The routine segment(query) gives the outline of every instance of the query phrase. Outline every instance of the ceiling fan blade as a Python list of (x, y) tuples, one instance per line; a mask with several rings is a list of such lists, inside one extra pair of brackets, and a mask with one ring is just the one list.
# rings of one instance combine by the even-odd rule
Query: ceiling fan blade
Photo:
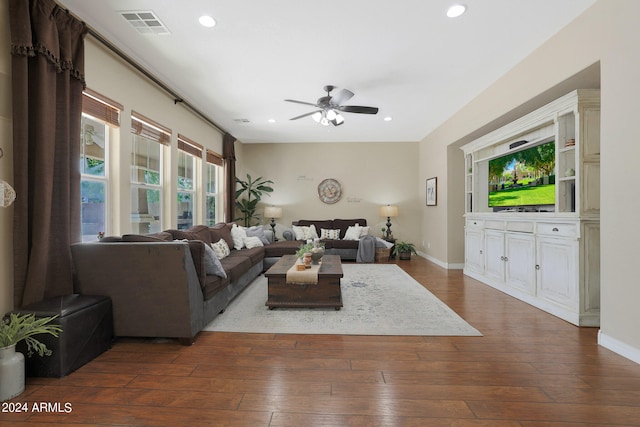
[(379, 109), (377, 107), (357, 106), (341, 106), (337, 108), (337, 109), (344, 112), (356, 113), (367, 114), (377, 114)]
[(316, 104), (302, 101), (287, 99), (284, 100), (284, 101), (296, 103), (300, 104), (313, 106), (317, 107), (317, 105)]
[(334, 95), (332, 96), (331, 103), (334, 105), (338, 106), (352, 98), (354, 95), (354, 93), (346, 89), (342, 89)]
[(291, 120), (295, 120), (309, 116), (314, 114), (318, 112), (322, 112), (322, 110), (317, 110), (315, 111), (314, 111), (297, 116), (290, 119)]

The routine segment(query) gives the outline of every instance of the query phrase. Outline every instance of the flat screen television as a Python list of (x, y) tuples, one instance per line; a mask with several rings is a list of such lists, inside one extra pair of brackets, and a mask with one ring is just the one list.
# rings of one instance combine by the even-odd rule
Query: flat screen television
[(488, 183), (489, 188), (488, 205), (496, 211), (515, 208), (528, 208), (532, 209), (548, 207), (555, 205), (555, 141), (550, 141), (504, 155), (488, 161), (489, 174)]

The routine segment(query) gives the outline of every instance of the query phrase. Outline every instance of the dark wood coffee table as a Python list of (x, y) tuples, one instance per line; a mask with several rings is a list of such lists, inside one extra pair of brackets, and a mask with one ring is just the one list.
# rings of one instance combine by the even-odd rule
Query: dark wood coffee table
[(303, 285), (286, 283), (286, 272), (296, 263), (296, 255), (285, 255), (264, 274), (268, 279), (268, 298), (265, 304), (270, 309), (278, 307), (334, 307), (337, 311), (343, 306), (341, 293), (340, 280), (343, 276), (342, 266), (339, 255), (325, 255), (322, 259), (318, 274), (318, 284)]

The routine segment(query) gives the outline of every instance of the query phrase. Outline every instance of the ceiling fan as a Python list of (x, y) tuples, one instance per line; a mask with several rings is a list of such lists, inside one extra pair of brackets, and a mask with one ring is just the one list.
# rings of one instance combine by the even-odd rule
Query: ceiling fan
[(292, 118), (289, 120), (296, 120), (304, 117), (311, 116), (317, 122), (323, 125), (327, 126), (331, 123), (336, 127), (344, 123), (344, 119), (340, 112), (344, 112), (366, 114), (377, 114), (379, 108), (365, 106), (341, 105), (354, 96), (354, 93), (346, 89), (342, 89), (332, 96), (331, 93), (336, 87), (328, 84), (324, 89), (328, 95), (319, 98), (315, 104), (313, 103), (289, 99), (284, 100), (290, 102), (313, 106), (319, 109)]

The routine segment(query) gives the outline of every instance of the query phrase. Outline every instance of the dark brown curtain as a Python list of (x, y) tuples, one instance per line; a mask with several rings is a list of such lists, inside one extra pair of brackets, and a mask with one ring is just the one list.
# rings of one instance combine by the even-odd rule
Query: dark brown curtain
[(87, 31), (85, 25), (71, 16), (52, 0), (9, 0), (11, 38), (14, 178), (17, 196), (14, 207), (14, 306), (19, 307), (50, 297), (72, 293), (73, 289), (70, 244), (81, 240), (79, 148), (82, 105), (82, 91), (84, 87), (84, 37)]
[(235, 191), (236, 187), (235, 148), (234, 144), (236, 140), (231, 134), (225, 133), (223, 140), (223, 154), (225, 173), (225, 192), (224, 215), (224, 220), (227, 222), (232, 222), (235, 218)]

